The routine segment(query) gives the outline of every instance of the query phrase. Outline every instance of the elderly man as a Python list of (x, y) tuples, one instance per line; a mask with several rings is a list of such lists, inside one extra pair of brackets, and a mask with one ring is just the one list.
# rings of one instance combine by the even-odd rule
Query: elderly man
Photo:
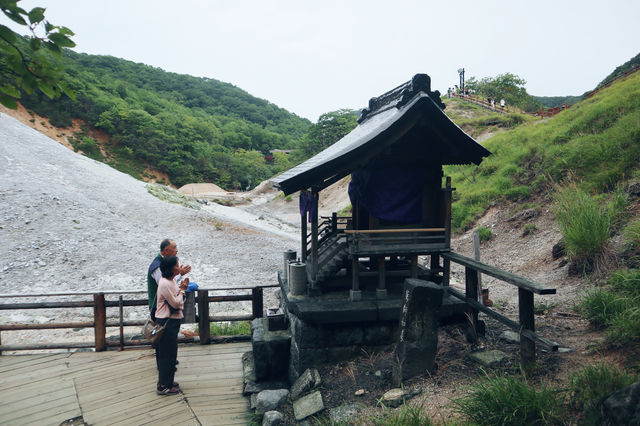
[[(175, 240), (165, 239), (160, 243), (160, 252), (149, 266), (147, 276), (148, 298), (149, 308), (151, 312), (151, 317), (155, 322), (155, 314), (156, 308), (155, 303), (158, 284), (161, 278), (160, 263), (162, 259), (167, 256), (177, 256), (178, 250)], [(173, 279), (179, 283), (182, 279), (183, 275), (189, 273), (191, 269), (191, 265), (179, 265), (179, 274)]]

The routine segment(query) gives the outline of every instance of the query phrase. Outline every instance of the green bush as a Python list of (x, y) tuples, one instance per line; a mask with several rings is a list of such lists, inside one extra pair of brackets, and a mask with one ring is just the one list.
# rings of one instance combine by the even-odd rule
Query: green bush
[(594, 325), (600, 327), (611, 325), (614, 317), (618, 315), (626, 309), (628, 305), (626, 298), (622, 297), (615, 293), (603, 288), (597, 288), (587, 292), (585, 296), (580, 302), (577, 307), (578, 312), (582, 315)]
[(585, 425), (597, 425), (602, 424), (603, 419), (601, 418), (600, 409), (604, 400), (615, 391), (625, 388), (635, 382), (636, 378), (629, 374), (615, 367), (602, 364), (587, 366), (577, 372), (570, 375), (570, 384), (571, 402), (577, 408), (583, 411), (584, 417), (583, 421)]
[(598, 326), (607, 327), (606, 342), (615, 345), (640, 345), (640, 270), (636, 269), (629, 270), (619, 270), (612, 273), (608, 280), (609, 286), (588, 291), (578, 305), (577, 310), (594, 325)]
[(491, 376), (487, 375), (472, 385), (468, 395), (454, 401), (457, 411), (464, 416), (469, 423), (480, 425), (538, 425), (561, 424), (565, 412), (562, 393), (556, 390), (542, 386), (538, 389), (528, 383), (524, 378), (508, 376)]
[(426, 415), (422, 414), (422, 408), (409, 406), (405, 404), (400, 409), (395, 411), (391, 414), (389, 414), (382, 418), (371, 418), (371, 423), (377, 426), (431, 426), (434, 424)]
[(237, 322), (219, 322), (210, 324), (210, 332), (212, 336), (226, 336), (247, 335), (251, 335), (251, 327), (250, 322), (246, 321), (239, 321)]
[(558, 189), (555, 195), (553, 209), (561, 231), (565, 239), (567, 251), (570, 259), (584, 261), (593, 261), (603, 250), (608, 241), (611, 222), (608, 212), (600, 208), (597, 201), (575, 185), (571, 185), (567, 187)]
[(626, 242), (630, 247), (630, 248), (635, 249), (640, 248), (640, 219), (635, 219), (637, 220), (632, 221), (625, 226), (622, 231), (622, 234)]
[(480, 225), (477, 229), (479, 238), (481, 242), (485, 242), (491, 239), (492, 237), (492, 232), (491, 228), (485, 227)]

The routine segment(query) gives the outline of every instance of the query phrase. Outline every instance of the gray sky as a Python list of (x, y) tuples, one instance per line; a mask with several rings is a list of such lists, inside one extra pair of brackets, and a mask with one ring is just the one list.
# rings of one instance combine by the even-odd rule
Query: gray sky
[[(640, 1), (636, 0), (539, 0), (535, 1), (467, 0), (448, 1), (374, 0), (363, 1), (247, 0), (208, 1), (128, 0), (21, 0), (19, 5), (28, 11), (35, 6), (47, 7), (46, 17), (53, 24), (67, 26), (75, 32), (76, 52), (110, 55), (162, 68), (167, 71), (211, 78), (230, 83), (314, 122), (323, 113), (342, 108), (360, 108), (367, 105), (368, 100), (408, 80), (417, 72), (431, 75), (432, 88), (443, 92), (458, 82), (457, 70), (464, 66), (467, 76), (480, 78), (510, 72), (525, 79), (528, 93), (539, 96), (579, 95), (592, 88), (614, 69), (640, 52)], [(0, 23), (6, 24), (7, 19), (1, 14)]]

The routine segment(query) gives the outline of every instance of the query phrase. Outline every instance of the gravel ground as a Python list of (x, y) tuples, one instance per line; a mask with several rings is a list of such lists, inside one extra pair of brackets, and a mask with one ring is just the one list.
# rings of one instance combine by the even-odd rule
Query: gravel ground
[[(162, 201), (148, 193), (145, 184), (104, 164), (75, 153), (5, 114), (0, 114), (0, 247), (0, 295), (63, 292), (86, 292), (116, 290), (146, 290), (146, 269), (158, 250), (159, 241), (167, 237), (177, 240), (181, 263), (192, 264), (191, 279), (204, 288), (215, 288), (274, 284), (284, 249), (297, 248), (296, 234), (282, 230), (241, 211), (215, 212), (215, 207), (196, 210)], [(90, 310), (56, 310), (47, 311), (4, 311), (2, 322), (85, 321), (92, 316)], [(28, 332), (3, 332), (2, 343), (9, 344), (29, 338)], [(125, 309), (128, 318), (143, 318), (147, 315), (145, 308)], [(24, 302), (32, 299), (1, 297), (0, 303)], [(237, 312), (238, 304), (222, 306), (218, 310)], [(270, 291), (264, 306), (271, 306), (277, 302)], [(111, 318), (117, 314), (117, 309), (107, 310)], [(35, 332), (36, 340), (42, 340), (43, 332)], [(260, 222), (258, 227), (246, 224)], [(247, 302), (241, 309), (250, 309)]]

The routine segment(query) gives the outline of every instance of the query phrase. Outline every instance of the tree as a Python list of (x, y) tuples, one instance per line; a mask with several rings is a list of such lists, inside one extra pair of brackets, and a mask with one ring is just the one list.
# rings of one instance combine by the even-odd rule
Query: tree
[(467, 86), (475, 92), (482, 96), (497, 99), (504, 99), (510, 105), (514, 105), (528, 111), (536, 110), (540, 108), (540, 104), (532, 96), (528, 94), (524, 86), (527, 82), (517, 75), (510, 73), (506, 73), (493, 77), (485, 77), (478, 81), (473, 77), (467, 80)]
[[(42, 53), (42, 48), (61, 57), (63, 47), (74, 47), (75, 43), (68, 37), (75, 34), (65, 26), (56, 26), (46, 21), (44, 15), (45, 9), (37, 6), (28, 12), (18, 6), (19, 0), (0, 0), (0, 9), (7, 18), (20, 25), (26, 26), (31, 33), (30, 37), (23, 38), (8, 27), (0, 24), (0, 104), (15, 110), (22, 91), (31, 94), (38, 89), (51, 99), (58, 98), (64, 93), (73, 99), (73, 93), (66, 85), (61, 77), (61, 67)], [(44, 35), (38, 36), (39, 30)]]
[(357, 126), (357, 117), (353, 110), (346, 109), (341, 109), (336, 111), (325, 113), (320, 116), (317, 123), (311, 126), (309, 130), (302, 140), (300, 148), (306, 156), (310, 156), (323, 150), (343, 137)]

